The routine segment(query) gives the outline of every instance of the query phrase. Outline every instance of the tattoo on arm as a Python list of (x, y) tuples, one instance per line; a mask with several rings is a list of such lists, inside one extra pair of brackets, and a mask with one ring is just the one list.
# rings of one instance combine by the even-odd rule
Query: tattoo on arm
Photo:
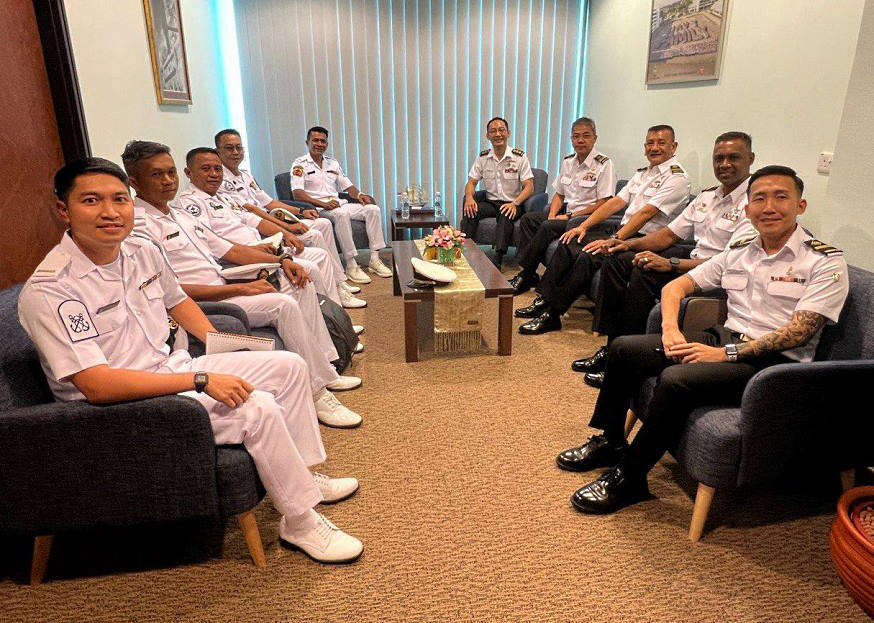
[(738, 358), (742, 359), (762, 357), (800, 346), (808, 342), (824, 325), (826, 320), (824, 316), (815, 312), (799, 311), (793, 314), (792, 318), (788, 324), (779, 328), (752, 341), (742, 343), (738, 345)]

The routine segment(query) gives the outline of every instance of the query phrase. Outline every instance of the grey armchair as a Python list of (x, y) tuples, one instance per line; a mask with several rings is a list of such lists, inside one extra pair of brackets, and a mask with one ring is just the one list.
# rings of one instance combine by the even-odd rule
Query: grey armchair
[[(850, 290), (838, 324), (825, 327), (813, 362), (774, 365), (759, 372), (747, 384), (740, 407), (711, 406), (699, 408), (692, 412), (682, 436), (671, 452), (683, 468), (699, 483), (689, 533), (692, 542), (700, 539), (716, 488), (757, 486), (824, 469), (842, 473), (846, 486), (849, 473), (874, 461), (874, 421), (870, 416), (869, 398), (864, 390), (874, 378), (874, 316), (870, 311), (874, 306), (874, 273), (850, 265), (848, 273)], [(632, 407), (626, 432), (636, 416), (645, 421), (655, 382), (653, 377), (644, 382)], [(658, 332), (661, 317), (657, 305), (650, 317), (648, 332)], [(712, 301), (698, 301), (688, 298), (685, 306), (712, 305)], [(699, 330), (707, 324), (700, 313), (695, 312)]]

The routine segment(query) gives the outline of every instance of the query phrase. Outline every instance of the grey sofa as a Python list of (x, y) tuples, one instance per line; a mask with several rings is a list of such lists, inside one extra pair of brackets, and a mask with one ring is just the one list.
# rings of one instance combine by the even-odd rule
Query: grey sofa
[(266, 495), (251, 458), (242, 446), (216, 446), (207, 413), (196, 400), (175, 395), (108, 405), (93, 405), (83, 401), (55, 402), (39, 365), (37, 351), (16, 318), (20, 285), (0, 291), (0, 315), (4, 320), (0, 334), (0, 533), (34, 537), (34, 553), (31, 565), (31, 584), (40, 583), (45, 572), (53, 535), (85, 528), (115, 527), (235, 516), (242, 527), (252, 559), (259, 568), (267, 564), (252, 509)]
[[(534, 187), (533, 194), (523, 203), (522, 212), (541, 212), (545, 210), (548, 203), (548, 196), (546, 192), (549, 177), (547, 172), (541, 169), (532, 168), (532, 172), (534, 176)], [(497, 224), (496, 218), (484, 218), (479, 221), (475, 241), (479, 244), (494, 244)], [(520, 230), (519, 219), (514, 224), (512, 246), (518, 246), (520, 239)], [(486, 198), (486, 191), (478, 191), (474, 194), (475, 200), (482, 200)], [(461, 204), (463, 207), (464, 197), (462, 192)], [(460, 210), (459, 214), (463, 214), (463, 210)]]
[[(750, 487), (798, 477), (813, 470), (851, 473), (855, 468), (874, 464), (874, 421), (866, 389), (874, 377), (874, 273), (850, 265), (848, 273), (850, 290), (838, 324), (825, 327), (813, 362), (776, 365), (760, 371), (747, 384), (740, 407), (710, 406), (694, 410), (678, 443), (670, 450), (682, 467), (699, 483), (689, 534), (691, 541), (700, 539), (715, 489)], [(644, 382), (632, 407), (633, 415), (645, 421), (649, 402), (655, 386), (655, 377)], [(648, 332), (659, 332), (662, 319), (657, 306), (650, 315)], [(691, 310), (690, 305), (708, 302), (694, 297), (685, 301), (684, 309)], [(698, 329), (709, 324), (696, 312)], [(711, 326), (724, 319), (724, 310), (722, 317), (712, 317)]]
[[(290, 171), (285, 171), (274, 176), (274, 183), (277, 195), (277, 199), (287, 204), (304, 209), (312, 208), (316, 209), (314, 205), (307, 202), (294, 200), (290, 182)], [(364, 221), (353, 220), (351, 224), (353, 239), (357, 249), (369, 249), (369, 244)], [(334, 216), (330, 210), (319, 210), (321, 216), (329, 220), (334, 224)], [(351, 202), (355, 202), (347, 193), (340, 193), (341, 197)], [(339, 242), (334, 237), (337, 244), (338, 252), (340, 251)], [(386, 209), (392, 209), (392, 206), (382, 206)]]

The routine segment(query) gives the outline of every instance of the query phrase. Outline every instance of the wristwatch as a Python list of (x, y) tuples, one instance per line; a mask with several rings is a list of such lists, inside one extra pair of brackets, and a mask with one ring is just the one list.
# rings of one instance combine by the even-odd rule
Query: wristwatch
[(671, 257), (669, 261), (670, 261), (671, 268), (672, 272), (678, 272), (679, 267), (680, 263), (680, 259), (676, 257)]
[(194, 377), (194, 381), (195, 391), (201, 394), (205, 389), (209, 382), (209, 378), (206, 372), (201, 371), (195, 373)]
[(738, 359), (738, 351), (737, 344), (731, 343), (724, 346), (725, 353), (729, 362), (736, 362)]

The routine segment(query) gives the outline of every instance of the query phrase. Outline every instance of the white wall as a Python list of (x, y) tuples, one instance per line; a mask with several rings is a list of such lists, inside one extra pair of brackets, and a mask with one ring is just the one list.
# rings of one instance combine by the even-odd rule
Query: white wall
[(105, 157), (119, 163), (125, 142), (133, 138), (158, 141), (169, 145), (181, 170), (187, 150), (196, 146), (213, 146), (213, 135), (228, 124), (218, 50), (215, 18), (211, 0), (185, 0), (182, 4), (182, 18), (193, 103), (187, 106), (158, 105), (150, 58), (142, 0), (66, 0), (65, 4), (93, 155)]
[[(710, 158), (714, 138), (723, 131), (739, 129), (752, 134), (758, 166), (776, 163), (793, 166), (805, 182), (809, 209), (802, 222), (827, 242), (841, 246), (847, 237), (831, 238), (838, 228), (828, 178), (815, 172), (819, 151), (835, 151), (839, 161), (838, 140), (865, 0), (805, 0), (731, 1), (721, 74), (718, 81), (647, 87), (644, 82), (651, 0), (591, 1), (585, 112), (597, 121), (600, 149), (615, 159), (619, 176), (627, 177), (645, 163), (642, 147), (646, 127), (660, 122), (674, 125), (679, 143), (678, 156), (690, 174), (695, 191), (715, 183)], [(872, 260), (857, 245), (846, 251), (850, 263), (871, 266)], [(862, 214), (851, 215), (869, 235), (874, 231), (874, 218), (862, 223)], [(870, 71), (872, 53), (865, 66)]]

